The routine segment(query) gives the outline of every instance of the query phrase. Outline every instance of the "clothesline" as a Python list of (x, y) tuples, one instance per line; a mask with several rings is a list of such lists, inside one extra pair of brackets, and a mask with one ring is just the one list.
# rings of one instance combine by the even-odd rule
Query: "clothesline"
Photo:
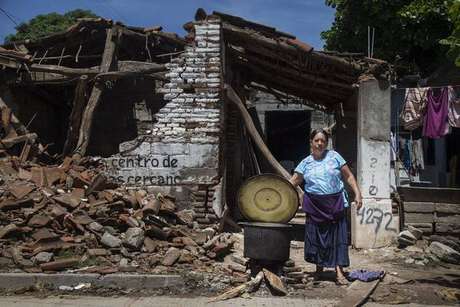
[(460, 85), (453, 85), (437, 86), (426, 86), (410, 87), (398, 87), (395, 85), (391, 85), (391, 88), (396, 89), (401, 89), (418, 88), (442, 88), (449, 87), (456, 88), (460, 87)]

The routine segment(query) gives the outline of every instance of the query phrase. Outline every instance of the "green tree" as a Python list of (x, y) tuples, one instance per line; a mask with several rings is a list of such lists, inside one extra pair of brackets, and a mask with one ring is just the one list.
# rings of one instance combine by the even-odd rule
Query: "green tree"
[(386, 60), (394, 65), (400, 74), (420, 72), (422, 76), (427, 76), (437, 68), (445, 59), (448, 46), (440, 44), (440, 40), (446, 38), (452, 33), (453, 25), (448, 13), (450, 7), (459, 0), (326, 0), (326, 5), (336, 8), (335, 20), (329, 30), (322, 32), (321, 36), (325, 41), (325, 50), (360, 52), (367, 54), (368, 46), (368, 26), (375, 28), (374, 57)]
[(452, 57), (455, 62), (456, 66), (460, 67), (460, 1), (455, 1), (452, 5), (449, 10), (449, 17), (453, 25), (453, 30), (451, 35), (445, 39), (440, 41), (441, 44), (449, 46), (450, 48), (447, 54)]
[(63, 15), (55, 12), (42, 15), (38, 15), (27, 22), (19, 24), (16, 28), (16, 33), (6, 36), (5, 43), (15, 41), (19, 41), (27, 39), (33, 40), (57, 32), (65, 30), (76, 22), (78, 18), (93, 17), (99, 17), (90, 10), (77, 9), (68, 12)]

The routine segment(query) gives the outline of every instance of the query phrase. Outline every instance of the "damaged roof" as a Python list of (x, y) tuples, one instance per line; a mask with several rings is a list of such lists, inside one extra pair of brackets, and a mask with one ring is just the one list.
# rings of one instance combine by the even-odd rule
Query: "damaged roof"
[[(225, 46), (225, 61), (227, 66), (238, 75), (239, 82), (246, 87), (264, 91), (279, 97), (295, 96), (310, 104), (333, 110), (340, 103), (346, 102), (353, 93), (356, 85), (360, 78), (367, 77), (388, 80), (391, 71), (388, 63), (357, 54), (317, 51), (309, 45), (298, 40), (294, 35), (282, 32), (273, 27), (246, 20), (240, 17), (214, 11), (211, 16), (220, 18), (222, 22), (223, 39)], [(119, 43), (118, 58), (119, 63), (118, 71), (136, 73), (150, 73), (165, 71), (164, 67), (155, 66), (154, 63), (163, 64), (169, 62), (172, 56), (178, 55), (190, 41), (175, 34), (161, 31), (161, 27), (144, 28), (126, 26), (108, 19), (82, 19), (67, 30), (33, 41), (13, 42), (2, 46), (6, 49), (0, 49), (0, 64), (14, 68), (22, 67), (29, 71), (64, 75), (71, 77), (83, 74), (94, 75), (98, 73), (103, 52), (106, 33), (112, 27), (118, 28)], [(197, 20), (208, 18), (204, 10), (198, 9), (196, 16)], [(183, 27), (190, 31), (189, 38), (194, 35), (190, 22)], [(145, 63), (151, 63), (151, 67), (145, 68)], [(155, 76), (161, 80), (161, 76)]]
[(317, 51), (307, 44), (300, 41), (293, 35), (279, 31), (275, 28), (249, 21), (242, 18), (214, 11), (213, 15), (220, 17), (222, 21), (224, 41), (226, 45), (227, 59), (231, 64), (234, 70), (240, 71), (241, 82), (250, 87), (264, 90), (276, 96), (281, 92), (303, 98), (330, 109), (338, 103), (346, 101), (353, 94), (353, 89), (359, 78), (365, 75), (387, 80), (389, 75), (389, 65), (384, 61), (368, 58), (358, 54), (346, 54)]
[[(174, 33), (163, 32), (160, 26), (145, 28), (125, 26), (124, 24), (101, 18), (83, 18), (66, 30), (59, 32), (34, 40), (17, 41), (8, 43), (0, 47), (0, 65), (14, 69), (27, 75), (26, 80), (37, 82), (65, 82), (73, 80), (72, 78), (85, 74), (91, 77), (99, 75), (101, 62), (105, 48), (107, 34), (110, 28), (116, 29), (114, 40), (118, 40), (117, 49), (117, 65), (118, 77), (129, 74), (151, 74), (166, 70), (163, 64), (169, 62), (170, 58), (183, 51), (186, 41)], [(162, 79), (160, 74), (156, 78)]]

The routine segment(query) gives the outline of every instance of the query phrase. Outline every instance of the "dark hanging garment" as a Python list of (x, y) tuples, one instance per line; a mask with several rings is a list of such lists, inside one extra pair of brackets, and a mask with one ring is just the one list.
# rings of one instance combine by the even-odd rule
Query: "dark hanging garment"
[(447, 134), (449, 129), (448, 122), (448, 107), (449, 95), (448, 88), (446, 87), (441, 89), (439, 95), (435, 95), (432, 88), (430, 88), (427, 93), (427, 111), (424, 124), (423, 131), (423, 136), (429, 137), (434, 139), (439, 138)]

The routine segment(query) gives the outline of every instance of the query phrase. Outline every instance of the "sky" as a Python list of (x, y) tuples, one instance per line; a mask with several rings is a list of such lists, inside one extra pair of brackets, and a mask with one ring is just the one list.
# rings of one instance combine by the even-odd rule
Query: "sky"
[[(321, 50), (324, 44), (320, 37), (320, 32), (326, 30), (331, 26), (334, 15), (334, 9), (326, 6), (324, 0), (181, 0), (49, 0), (0, 0), (0, 8), (7, 12), (16, 23), (26, 22), (38, 14), (46, 14), (52, 12), (64, 13), (77, 8), (88, 9), (105, 18), (121, 21), (126, 25), (147, 27), (159, 25), (163, 27), (163, 31), (174, 32), (182, 36), (186, 35), (181, 25), (193, 19), (197, 8), (203, 7), (209, 15), (213, 10), (239, 16), (246, 19), (274, 27), (281, 31), (292, 34), (302, 41), (311, 45), (317, 50)], [(15, 24), (4, 13), (0, 12), (0, 43), (3, 43), (5, 36), (15, 32)]]

